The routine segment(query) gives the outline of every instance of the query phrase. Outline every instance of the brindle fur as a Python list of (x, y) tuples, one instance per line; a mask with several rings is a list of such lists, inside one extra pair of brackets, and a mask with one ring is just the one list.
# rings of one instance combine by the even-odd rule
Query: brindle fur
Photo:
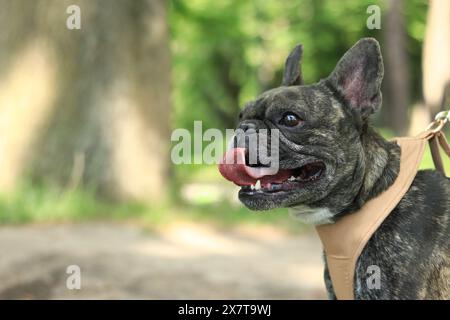
[[(240, 194), (241, 201), (250, 209), (257, 210), (305, 205), (311, 208), (327, 208), (333, 215), (333, 221), (344, 215), (352, 213), (369, 200), (388, 188), (396, 178), (399, 170), (400, 149), (395, 142), (389, 142), (376, 133), (367, 118), (381, 106), (380, 86), (383, 75), (383, 65), (379, 46), (375, 39), (365, 39), (361, 40), (345, 54), (329, 77), (314, 85), (298, 85), (303, 77), (292, 70), (298, 68), (301, 55), (301, 46), (297, 47), (286, 63), (286, 70), (282, 86), (263, 93), (256, 100), (249, 103), (240, 115), (240, 127), (252, 123), (254, 130), (279, 128), (280, 132), (280, 168), (296, 168), (311, 160), (322, 160), (326, 165), (326, 171), (322, 178), (288, 194), (245, 197)], [(439, 172), (427, 170), (418, 172), (410, 189), (369, 241), (358, 260), (355, 277), (355, 299), (450, 299), (450, 180)], [(381, 289), (369, 289), (366, 283), (367, 267), (376, 264), (381, 270)], [(289, 128), (278, 125), (278, 120), (288, 111), (294, 111), (304, 120), (301, 126)], [(325, 265), (325, 282), (330, 298), (335, 298), (327, 269)]]

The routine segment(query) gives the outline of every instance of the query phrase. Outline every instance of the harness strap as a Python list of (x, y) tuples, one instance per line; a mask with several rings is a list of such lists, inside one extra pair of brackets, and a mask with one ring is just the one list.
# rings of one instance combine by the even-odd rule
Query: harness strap
[(442, 172), (445, 176), (445, 171), (442, 160), (439, 150), (439, 144), (446, 154), (450, 157), (450, 148), (444, 134), (443, 134), (442, 130), (446, 123), (450, 121), (450, 110), (439, 112), (435, 117), (434, 121), (429, 125), (425, 131), (425, 133), (429, 133), (433, 134), (429, 140), (430, 149), (435, 167), (437, 171)]
[(444, 172), (444, 168), (439, 151), (440, 146), (450, 158), (450, 147), (442, 131), (443, 123), (438, 130), (427, 130), (415, 137), (407, 137), (395, 139), (401, 149), (400, 170), (396, 179), (390, 187), (378, 196), (370, 200), (355, 213), (344, 216), (334, 223), (321, 225), (316, 228), (323, 245), (333, 289), (338, 299), (354, 300), (354, 277), (358, 258), (369, 240), (389, 214), (398, 204), (409, 189), (419, 168), (427, 142), (429, 141), (432, 155), (437, 170)]
[(450, 156), (450, 147), (448, 143), (444, 134), (440, 131), (439, 130), (429, 141), (430, 149), (436, 170), (442, 172), (445, 176), (445, 171), (441, 156), (440, 154), (439, 147), (440, 146), (445, 153), (446, 153), (449, 158)]

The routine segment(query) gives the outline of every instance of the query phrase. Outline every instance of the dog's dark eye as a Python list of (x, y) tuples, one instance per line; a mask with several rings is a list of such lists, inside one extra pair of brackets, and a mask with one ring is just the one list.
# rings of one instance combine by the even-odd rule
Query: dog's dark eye
[(292, 113), (288, 112), (290, 113), (286, 113), (280, 121), (280, 124), (289, 127), (293, 127), (298, 125), (301, 121), (301, 120), (296, 114)]

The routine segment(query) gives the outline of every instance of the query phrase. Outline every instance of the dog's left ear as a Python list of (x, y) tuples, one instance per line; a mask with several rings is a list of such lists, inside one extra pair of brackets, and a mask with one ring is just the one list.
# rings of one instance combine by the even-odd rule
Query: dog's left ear
[(326, 80), (344, 99), (351, 107), (357, 109), (360, 113), (362, 118), (365, 119), (380, 108), (382, 99), (380, 88), (384, 71), (380, 47), (377, 41), (372, 38), (363, 38), (356, 43), (353, 47), (348, 50), (338, 63), (335, 69), (332, 73)]
[(303, 50), (301, 44), (298, 44), (291, 52), (286, 60), (282, 84), (282, 86), (290, 86), (299, 85), (303, 84), (303, 81), (301, 71), (301, 62)]

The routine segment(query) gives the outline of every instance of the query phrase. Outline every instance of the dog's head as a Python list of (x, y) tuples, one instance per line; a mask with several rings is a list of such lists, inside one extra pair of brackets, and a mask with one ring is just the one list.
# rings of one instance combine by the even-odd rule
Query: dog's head
[(364, 155), (361, 139), (368, 117), (381, 106), (381, 97), (380, 87), (383, 75), (383, 64), (378, 42), (374, 39), (366, 38), (359, 41), (345, 53), (329, 77), (315, 84), (303, 86), (300, 65), (303, 48), (299, 45), (293, 50), (286, 61), (282, 86), (263, 93), (253, 101), (249, 102), (239, 116), (239, 127), (247, 137), (264, 129), (269, 130), (279, 129), (279, 169), (276, 173), (258, 160), (252, 164), (248, 164), (248, 156), (251, 146), (245, 144), (239, 148), (230, 148), (225, 156), (242, 157), (247, 162), (238, 164), (221, 164), (219, 168), (223, 176), (241, 187), (238, 198), (249, 208), (255, 210), (264, 210), (277, 207), (308, 206), (320, 203), (324, 207), (330, 208), (347, 206), (354, 198), (361, 186), (364, 176)]

